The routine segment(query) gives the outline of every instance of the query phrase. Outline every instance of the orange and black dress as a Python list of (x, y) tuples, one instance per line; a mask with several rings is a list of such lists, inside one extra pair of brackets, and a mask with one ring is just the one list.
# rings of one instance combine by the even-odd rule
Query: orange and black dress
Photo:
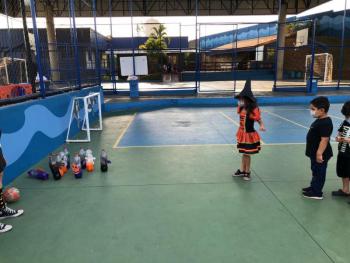
[(260, 111), (258, 107), (253, 110), (252, 113), (247, 116), (246, 111), (243, 106), (239, 106), (237, 110), (240, 117), (240, 126), (238, 130), (236, 135), (237, 141), (237, 147), (240, 153), (247, 154), (255, 154), (260, 152), (261, 148), (260, 136), (254, 127), (254, 121), (261, 121), (261, 115)]

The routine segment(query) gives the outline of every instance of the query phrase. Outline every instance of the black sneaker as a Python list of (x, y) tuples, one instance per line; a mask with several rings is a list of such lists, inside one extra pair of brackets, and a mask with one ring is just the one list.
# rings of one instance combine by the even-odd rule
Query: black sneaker
[(317, 200), (321, 200), (323, 199), (323, 195), (321, 194), (316, 194), (310, 191), (308, 192), (304, 192), (303, 195), (305, 198), (313, 199)]
[(9, 208), (10, 207), (5, 207), (4, 209), (0, 209), (0, 219), (15, 217), (17, 217), (23, 214), (24, 212), (24, 210), (20, 209), (22, 210), (17, 210)]
[(309, 187), (303, 188), (302, 189), (303, 194), (305, 192), (309, 192), (313, 189), (312, 188), (310, 185)]
[(250, 181), (251, 180), (251, 176), (249, 175), (251, 175), (250, 171), (249, 173), (245, 173), (242, 178), (242, 179), (246, 181)]
[(246, 173), (239, 170), (241, 169), (238, 169), (233, 175), (232, 173), (232, 177), (243, 177), (245, 174)]
[(337, 191), (333, 191), (332, 194), (332, 196), (349, 197), (350, 195), (350, 194), (343, 191), (342, 189), (338, 189)]
[(5, 224), (1, 223), (0, 224), (0, 233), (4, 233), (9, 231), (13, 228), (11, 227), (13, 226)]

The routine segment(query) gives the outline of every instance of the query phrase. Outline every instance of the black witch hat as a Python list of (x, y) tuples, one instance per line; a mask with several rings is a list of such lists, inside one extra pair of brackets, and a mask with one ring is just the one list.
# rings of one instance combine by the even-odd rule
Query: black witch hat
[(236, 99), (243, 98), (247, 98), (251, 100), (252, 102), (256, 102), (256, 99), (253, 94), (251, 88), (251, 80), (247, 80), (245, 84), (244, 89), (235, 97)]

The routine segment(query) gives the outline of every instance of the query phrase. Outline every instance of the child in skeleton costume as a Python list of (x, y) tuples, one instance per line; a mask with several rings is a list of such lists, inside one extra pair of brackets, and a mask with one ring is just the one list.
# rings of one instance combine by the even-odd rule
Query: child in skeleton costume
[(343, 106), (341, 111), (345, 118), (345, 119), (340, 126), (338, 130), (338, 136), (335, 138), (338, 143), (338, 148), (337, 169), (336, 167), (338, 177), (342, 178), (342, 188), (332, 192), (332, 196), (341, 196), (346, 197), (350, 196), (349, 184), (350, 176), (350, 100), (343, 105)]
[[(17, 217), (23, 214), (24, 210), (18, 210), (12, 209), (8, 207), (7, 206), (4, 200), (2, 190), (3, 186), (2, 181), (4, 172), (6, 165), (6, 161), (3, 155), (1, 143), (0, 146), (0, 221), (1, 219)], [(11, 230), (13, 226), (1, 223), (0, 224), (0, 233), (3, 233)], [(1, 138), (1, 129), (0, 131), (0, 140)]]
[(254, 123), (258, 122), (260, 126), (260, 131), (265, 131), (264, 123), (261, 118), (261, 114), (255, 98), (251, 90), (251, 81), (247, 80), (244, 88), (240, 94), (235, 97), (239, 100), (239, 104), (237, 108), (237, 112), (240, 117), (240, 126), (238, 130), (236, 135), (237, 143), (237, 147), (242, 156), (241, 168), (236, 171), (233, 175), (233, 177), (241, 177), (248, 182), (250, 179), (250, 173), (251, 155), (256, 154), (260, 152), (261, 148), (260, 136), (254, 127)]
[(105, 150), (102, 150), (101, 152), (100, 159), (101, 171), (103, 172), (107, 172), (108, 170), (108, 163), (112, 163), (111, 162), (108, 158), (107, 154)]

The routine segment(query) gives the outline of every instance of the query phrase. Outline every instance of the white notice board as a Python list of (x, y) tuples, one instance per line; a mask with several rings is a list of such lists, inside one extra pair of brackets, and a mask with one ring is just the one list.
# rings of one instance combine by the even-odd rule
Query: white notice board
[[(140, 75), (148, 75), (148, 71), (147, 56), (135, 56), (135, 75), (139, 76)], [(129, 76), (134, 75), (133, 68), (133, 57), (120, 57), (121, 75), (124, 76)]]
[(297, 31), (296, 41), (296, 45), (294, 46), (298, 47), (308, 45), (308, 33), (309, 29), (307, 28)]

